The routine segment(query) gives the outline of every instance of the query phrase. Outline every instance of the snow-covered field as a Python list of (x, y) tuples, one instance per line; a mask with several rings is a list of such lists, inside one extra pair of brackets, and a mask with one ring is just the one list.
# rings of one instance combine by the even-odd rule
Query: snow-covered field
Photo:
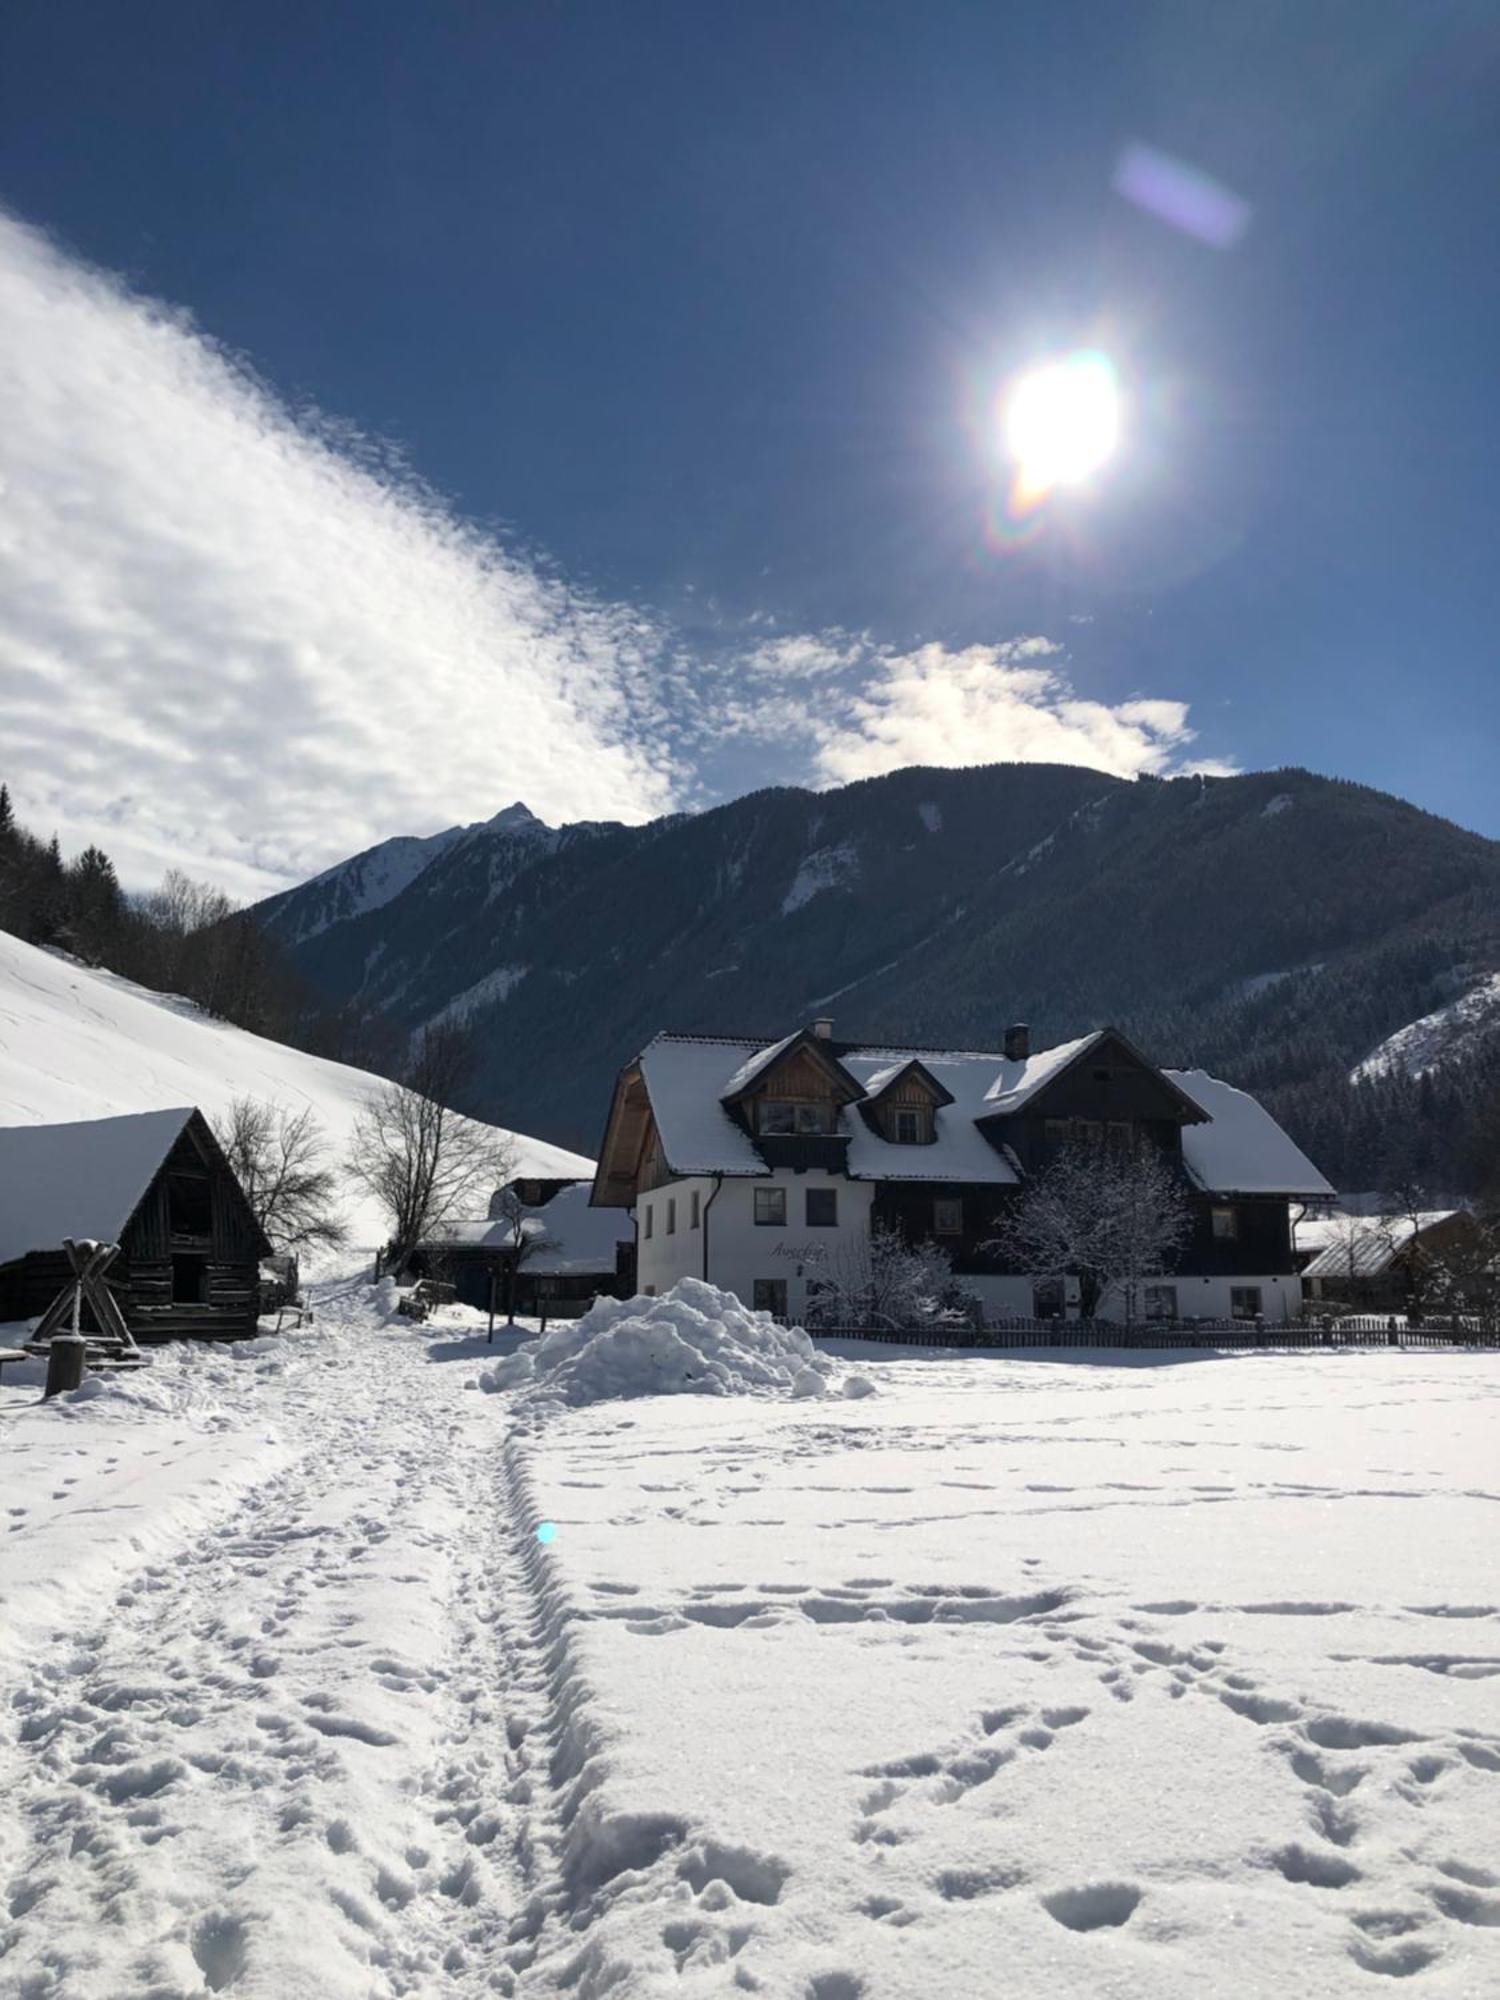
[[(1500, 1482), (1495, 1442), (1500, 1358), (1464, 1354), (1048, 1359), (840, 1353), (825, 1394), (677, 1395), (568, 1405), (530, 1383), (482, 1394), (490, 1353), (462, 1316), (420, 1329), (389, 1322), (368, 1289), (326, 1300), (317, 1326), (235, 1351), (163, 1349), (145, 1376), (43, 1408), (27, 1383), (0, 1391), (0, 1667), (6, 1692), (0, 1774), (0, 1994), (97, 2000), (231, 1993), (252, 2000), (412, 1994), (771, 1995), (786, 2000), (992, 1995), (1074, 2000), (1361, 1994), (1408, 1976), (1417, 1992), (1477, 1999), (1500, 1992)], [(861, 1399), (836, 1394), (851, 1369), (875, 1386)]]

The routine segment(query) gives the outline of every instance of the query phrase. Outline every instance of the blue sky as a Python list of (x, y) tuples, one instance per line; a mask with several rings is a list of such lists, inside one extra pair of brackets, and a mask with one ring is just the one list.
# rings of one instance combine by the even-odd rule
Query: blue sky
[[(22, 525), (1, 550), (0, 719), (23, 808), (72, 837), (104, 837), (141, 877), (182, 856), (248, 894), (385, 834), (485, 816), (519, 794), (550, 818), (642, 815), (783, 780), (824, 783), (920, 758), (1065, 756), (1119, 770), (1298, 763), (1383, 786), (1500, 835), (1494, 650), (1500, 333), (1500, 14), (1479, 4), (863, 5), (157, 5), (142, 9), (13, 0), (0, 19), (0, 287), (25, 415), (0, 464)], [(1026, 538), (997, 533), (993, 399), (1017, 365), (1078, 343), (1110, 350), (1128, 393), (1125, 445), (1091, 491), (1045, 510)], [(1191, 162), (1251, 205), (1249, 230), (1215, 250), (1120, 200), (1110, 176), (1132, 141)]]

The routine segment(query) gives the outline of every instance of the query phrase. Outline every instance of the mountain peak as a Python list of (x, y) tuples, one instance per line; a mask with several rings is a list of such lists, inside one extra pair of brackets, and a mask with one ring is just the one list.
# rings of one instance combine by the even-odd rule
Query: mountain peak
[(491, 817), (485, 824), (487, 828), (499, 831), (520, 830), (544, 825), (523, 802), (517, 801)]

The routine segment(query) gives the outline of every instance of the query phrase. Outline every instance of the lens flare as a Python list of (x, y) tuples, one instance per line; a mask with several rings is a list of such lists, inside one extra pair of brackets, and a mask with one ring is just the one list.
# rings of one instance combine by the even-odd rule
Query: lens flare
[(1004, 395), (1002, 417), (1005, 446), (1018, 467), (1014, 501), (1024, 512), (1055, 488), (1082, 484), (1106, 463), (1118, 445), (1121, 428), (1121, 402), (1116, 371), (1107, 356), (1095, 351), (1079, 351), (1046, 363), (1021, 376)]

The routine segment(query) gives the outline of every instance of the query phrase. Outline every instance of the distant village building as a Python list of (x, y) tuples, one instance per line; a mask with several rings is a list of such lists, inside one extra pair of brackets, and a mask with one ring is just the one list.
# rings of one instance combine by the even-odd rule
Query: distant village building
[(1427, 1300), (1437, 1265), (1473, 1242), (1477, 1231), (1468, 1211), (1448, 1209), (1400, 1215), (1332, 1215), (1313, 1225), (1298, 1223), (1296, 1234), (1300, 1246), (1310, 1234), (1319, 1238), (1314, 1254), (1304, 1264), (1303, 1279), (1309, 1302), (1337, 1304), (1360, 1312), (1405, 1314)]
[(42, 1314), (72, 1277), (62, 1242), (89, 1239), (121, 1246), (107, 1272), (107, 1282), (136, 1341), (253, 1335), (258, 1317), (260, 1260), (272, 1250), (202, 1113), (191, 1107), (78, 1122), (0, 1128), (0, 1321), (30, 1319)]
[[(634, 1248), (629, 1227), (615, 1214), (590, 1206), (590, 1181), (521, 1177), (495, 1193), (489, 1219), (450, 1222), (423, 1241), (412, 1261), (413, 1273), (452, 1282), (458, 1300), (481, 1310), (511, 1308), (511, 1280), (514, 1275), (514, 1312), (528, 1316), (577, 1317), (599, 1296), (628, 1296), (634, 1289)], [(524, 1253), (518, 1257), (518, 1240), (526, 1242)]]
[(1050, 1315), (1067, 1306), (1050, 1275), (1009, 1269), (990, 1243), (1002, 1212), (1061, 1149), (1078, 1140), (1125, 1148), (1149, 1140), (1180, 1166), (1192, 1213), (1192, 1232), (1171, 1273), (1144, 1289), (1145, 1316), (1283, 1320), (1301, 1309), (1302, 1287), (1293, 1258), (1290, 1205), (1332, 1199), (1332, 1187), (1255, 1099), (1204, 1072), (1159, 1069), (1112, 1028), (1033, 1053), (1024, 1027), (1010, 1029), (997, 1053), (859, 1045), (838, 1041), (822, 1019), (770, 1045), (728, 1037), (661, 1033), (622, 1071), (615, 1089), (591, 1198), (596, 1206), (635, 1213), (640, 1289), (660, 1293), (685, 1274), (706, 1278), (760, 1308), (800, 1319), (816, 1300), (821, 1276), (882, 1223), (948, 1250), (955, 1274), (992, 1317)]

